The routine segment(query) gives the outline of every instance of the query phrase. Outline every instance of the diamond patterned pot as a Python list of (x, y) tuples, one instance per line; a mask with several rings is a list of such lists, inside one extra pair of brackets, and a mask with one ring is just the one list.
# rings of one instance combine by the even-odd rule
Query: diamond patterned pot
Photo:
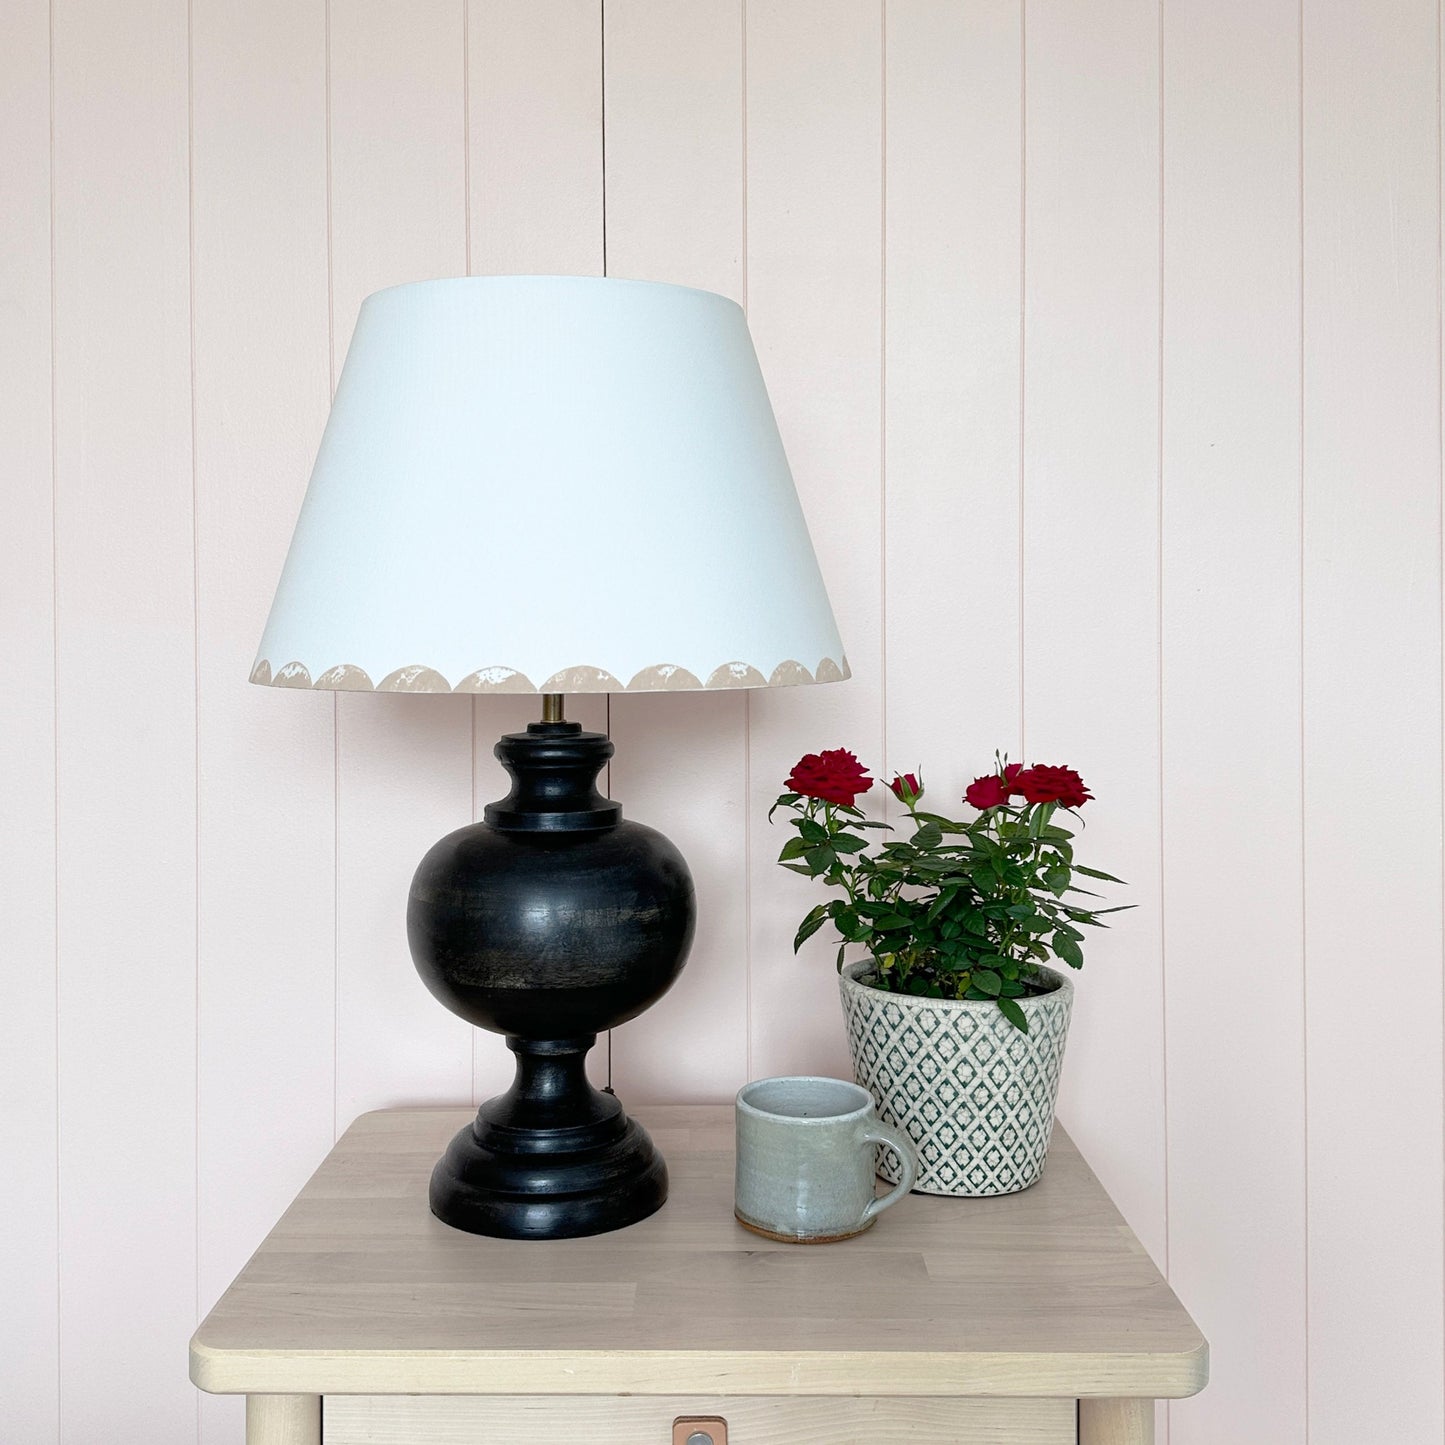
[[(876, 967), (870, 958), (845, 965), (839, 980), (856, 1080), (872, 1093), (880, 1117), (906, 1130), (920, 1153), (916, 1192), (954, 1196), (998, 1195), (1021, 1191), (1036, 1182), (1042, 1172), (1050, 1140), (1073, 995), (1072, 981), (1054, 970), (1042, 970), (1058, 986), (1049, 994), (1018, 1000), (1030, 1023), (1027, 1035), (1012, 1027), (992, 1002), (939, 1000), (881, 991), (865, 983)], [(899, 1160), (890, 1150), (881, 1149), (879, 1173), (893, 1184), (899, 1181)]]

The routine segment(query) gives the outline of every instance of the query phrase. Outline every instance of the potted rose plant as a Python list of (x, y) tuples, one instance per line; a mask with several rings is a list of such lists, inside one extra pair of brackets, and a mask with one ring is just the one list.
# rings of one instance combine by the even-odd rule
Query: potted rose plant
[[(794, 950), (825, 926), (836, 933), (842, 998), (856, 1077), (872, 1093), (881, 1116), (906, 1130), (919, 1148), (919, 1191), (952, 1195), (1002, 1194), (1026, 1188), (1040, 1176), (1047, 1152), (1072, 1000), (1072, 983), (1053, 964), (1082, 967), (1083, 928), (1101, 926), (1107, 912), (1077, 880), (1120, 881), (1074, 861), (1073, 834), (1059, 815), (1075, 815), (1092, 796), (1072, 768), (997, 762), (994, 771), (973, 781), (963, 799), (977, 812), (964, 822), (920, 809), (923, 788), (916, 773), (896, 775), (889, 787), (908, 812), (901, 829), (868, 819), (856, 802), (875, 782), (852, 753), (837, 749), (801, 758), (769, 816), (784, 809), (796, 831), (778, 857), (784, 867), (825, 884), (838, 895), (808, 912), (796, 934)], [(898, 1161), (885, 1151), (880, 1172), (897, 1183)], [(863, 951), (853, 962), (845, 962), (851, 944)]]

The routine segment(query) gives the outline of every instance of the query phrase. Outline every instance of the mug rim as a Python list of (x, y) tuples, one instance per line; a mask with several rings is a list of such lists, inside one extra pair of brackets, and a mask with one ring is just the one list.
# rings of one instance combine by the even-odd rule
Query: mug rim
[[(869, 1113), (875, 1108), (873, 1096), (864, 1086), (852, 1081), (829, 1076), (809, 1075), (774, 1076), (750, 1081), (742, 1086), (735, 1097), (735, 1106), (739, 1111), (763, 1120), (784, 1121), (791, 1125), (806, 1126), (821, 1126), (854, 1119)], [(773, 1084), (823, 1084), (846, 1087), (861, 1096), (862, 1102), (855, 1108), (841, 1113), (813, 1116), (801, 1116), (778, 1113), (758, 1106), (745, 1097), (752, 1090)]]

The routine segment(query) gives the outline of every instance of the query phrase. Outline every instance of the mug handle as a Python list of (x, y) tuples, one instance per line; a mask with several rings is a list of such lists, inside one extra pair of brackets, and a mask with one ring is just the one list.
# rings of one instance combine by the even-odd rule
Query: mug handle
[(862, 1219), (866, 1223), (909, 1193), (916, 1181), (918, 1169), (917, 1153), (911, 1140), (904, 1131), (880, 1119), (875, 1118), (863, 1127), (859, 1140), (860, 1144), (871, 1147), (880, 1144), (890, 1147), (897, 1153), (902, 1163), (902, 1176), (900, 1182), (885, 1195), (875, 1198), (866, 1206)]

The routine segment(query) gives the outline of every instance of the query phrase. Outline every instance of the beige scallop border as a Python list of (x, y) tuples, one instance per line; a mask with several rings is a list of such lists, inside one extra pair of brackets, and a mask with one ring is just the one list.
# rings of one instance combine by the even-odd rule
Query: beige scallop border
[(824, 657), (813, 670), (794, 660), (783, 661), (767, 677), (753, 665), (737, 661), (725, 663), (712, 670), (705, 683), (691, 671), (673, 664), (659, 664), (641, 670), (625, 685), (607, 670), (587, 666), (574, 666), (555, 673), (538, 686), (517, 670), (503, 666), (481, 667), (453, 685), (435, 669), (419, 664), (396, 669), (375, 684), (363, 668), (344, 663), (326, 669), (313, 681), (307, 667), (293, 660), (274, 671), (268, 659), (258, 659), (249, 677), (252, 684), (325, 690), (478, 694), (535, 694), (548, 693), (677, 691), (790, 686), (843, 681), (851, 675), (845, 656), (840, 662)]

